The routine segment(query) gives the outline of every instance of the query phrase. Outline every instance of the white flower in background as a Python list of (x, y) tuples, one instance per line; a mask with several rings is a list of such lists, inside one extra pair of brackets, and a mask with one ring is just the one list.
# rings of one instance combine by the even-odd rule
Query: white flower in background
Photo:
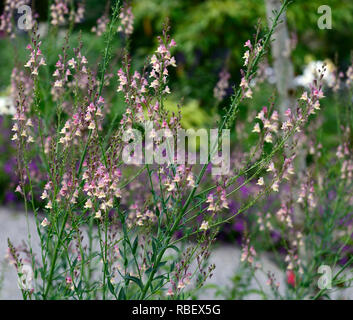
[(209, 225), (207, 221), (203, 221), (201, 225), (200, 230), (205, 230), (205, 231), (209, 229)]
[(322, 68), (325, 63), (327, 69), (325, 75), (324, 73), (323, 81), (325, 84), (331, 87), (334, 85), (335, 78), (334, 73), (335, 67), (331, 61), (330, 60), (327, 60), (323, 61), (312, 61), (308, 64), (305, 67), (302, 75), (296, 77), (294, 81), (297, 86), (309, 87), (317, 77), (318, 71), (319, 69), (323, 69)]
[(0, 115), (14, 115), (16, 111), (12, 99), (9, 97), (0, 97)]

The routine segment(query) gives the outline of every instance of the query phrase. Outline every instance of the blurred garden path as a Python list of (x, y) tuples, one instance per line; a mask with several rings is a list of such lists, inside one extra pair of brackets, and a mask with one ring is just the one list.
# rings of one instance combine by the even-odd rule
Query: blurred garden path
[[(14, 266), (4, 262), (8, 246), (7, 241), (8, 237), (14, 245), (17, 246), (21, 244), (22, 240), (27, 240), (27, 230), (26, 215), (21, 211), (15, 211), (14, 209), (0, 208), (0, 276), (1, 274), (0, 283), (0, 299), (22, 299), (22, 295), (17, 283), (17, 275)], [(39, 245), (38, 247), (39, 240), (37, 236), (34, 217), (29, 214), (29, 226), (31, 233), (34, 252), (39, 252)]]
[[(24, 213), (16, 211), (13, 209), (0, 208), (0, 260), (2, 263), (0, 265), (0, 299), (21, 299), (22, 297), (17, 284), (17, 276), (13, 266), (3, 262), (7, 251), (7, 239), (10, 238), (14, 245), (18, 246), (22, 241), (27, 239), (27, 228), (26, 217)], [(215, 289), (207, 289), (208, 286), (216, 285), (225, 288), (231, 288), (231, 279), (234, 275), (240, 260), (241, 251), (238, 247), (227, 245), (220, 245), (212, 251), (210, 258), (210, 263), (216, 263), (216, 268), (214, 271), (214, 276), (206, 281), (206, 287), (201, 292), (198, 299), (225, 299), (221, 296), (215, 297)], [(285, 279), (284, 275), (274, 263), (266, 256), (262, 256), (260, 260), (265, 272), (269, 271), (274, 274), (276, 279), (280, 284), (280, 293), (283, 294), (285, 287)], [(267, 279), (266, 275), (258, 271), (256, 273), (257, 283), (254, 278), (251, 283), (251, 288), (258, 288), (259, 283), (265, 292), (269, 292), (270, 288), (266, 283)], [(35, 254), (39, 252), (38, 239), (33, 215), (29, 215), (29, 226), (32, 236), (32, 242)], [(251, 293), (245, 299), (258, 299), (262, 297), (255, 293)], [(353, 289), (345, 292), (345, 297), (353, 297)], [(342, 294), (338, 295), (334, 294), (335, 298), (341, 297)]]

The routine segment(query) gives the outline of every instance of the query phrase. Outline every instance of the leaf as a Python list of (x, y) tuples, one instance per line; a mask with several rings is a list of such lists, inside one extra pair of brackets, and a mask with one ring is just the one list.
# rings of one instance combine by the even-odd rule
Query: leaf
[(179, 248), (174, 245), (170, 245), (166, 248), (169, 249), (169, 248), (174, 250), (178, 253), (180, 253), (180, 252)]
[(133, 244), (132, 249), (132, 254), (135, 255), (137, 250), (138, 244), (138, 236), (136, 236), (136, 237)]
[(124, 277), (126, 278), (124, 279), (130, 280), (134, 282), (142, 289), (143, 289), (143, 285), (140, 279), (136, 277), (128, 275)]
[(108, 280), (108, 288), (111, 293), (115, 296), (116, 296), (114, 287), (109, 278)]
[(126, 300), (126, 296), (124, 288), (122, 287), (119, 292), (118, 299), (119, 300)]
[(156, 207), (156, 216), (159, 217), (160, 215), (160, 211), (158, 207)]
[(155, 277), (153, 281), (160, 279), (168, 279), (167, 275), (166, 277), (167, 272), (166, 274), (162, 274), (156, 277)]
[(175, 265), (175, 261), (173, 261), (170, 266), (170, 273), (174, 271)]
[(159, 243), (157, 239), (153, 237), (152, 240), (152, 246), (153, 256), (156, 256), (158, 254), (159, 248)]
[(165, 265), (166, 265), (167, 261), (163, 261), (159, 263), (157, 267), (157, 270)]

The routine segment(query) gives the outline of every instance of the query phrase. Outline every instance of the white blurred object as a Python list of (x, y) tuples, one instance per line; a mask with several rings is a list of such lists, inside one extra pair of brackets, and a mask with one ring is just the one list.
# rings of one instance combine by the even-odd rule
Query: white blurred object
[(0, 115), (14, 115), (16, 111), (12, 99), (9, 97), (0, 97)]
[(33, 287), (33, 280), (34, 274), (32, 268), (29, 264), (24, 264), (20, 267), (18, 275), (18, 287), (22, 290), (31, 290)]
[(46, 23), (40, 22), (38, 28), (38, 32), (37, 32), (40, 36), (40, 38), (43, 38), (47, 36), (48, 34), (48, 24)]
[(323, 78), (323, 82), (327, 85), (331, 87), (333, 86), (335, 81), (334, 70), (335, 68), (331, 61), (327, 60), (328, 61), (313, 61), (308, 64), (304, 69), (303, 74), (295, 78), (295, 85), (298, 86), (309, 87), (317, 77), (318, 71), (320, 69), (322, 69), (323, 65), (326, 64), (326, 72)]
[(275, 70), (271, 67), (267, 67), (265, 70), (265, 75), (267, 79), (270, 84), (274, 84), (276, 83), (276, 79)]

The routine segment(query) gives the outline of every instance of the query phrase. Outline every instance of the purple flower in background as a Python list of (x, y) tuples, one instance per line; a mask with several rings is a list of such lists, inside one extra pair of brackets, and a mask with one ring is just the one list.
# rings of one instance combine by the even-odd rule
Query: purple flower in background
[(281, 239), (281, 233), (279, 231), (275, 230), (274, 229), (271, 233), (271, 237), (274, 242), (274, 243), (278, 243)]
[(3, 167), (4, 172), (9, 175), (12, 175), (13, 174), (15, 170), (14, 166), (15, 162), (14, 164), (14, 159), (9, 159), (11, 160), (6, 161)]
[(13, 192), (9, 191), (8, 190), (5, 194), (4, 202), (5, 204), (9, 203), (16, 202), (17, 199), (15, 194)]
[(242, 233), (244, 230), (245, 229), (244, 222), (242, 219), (240, 219), (234, 223), (232, 227), (233, 230), (239, 233)]

